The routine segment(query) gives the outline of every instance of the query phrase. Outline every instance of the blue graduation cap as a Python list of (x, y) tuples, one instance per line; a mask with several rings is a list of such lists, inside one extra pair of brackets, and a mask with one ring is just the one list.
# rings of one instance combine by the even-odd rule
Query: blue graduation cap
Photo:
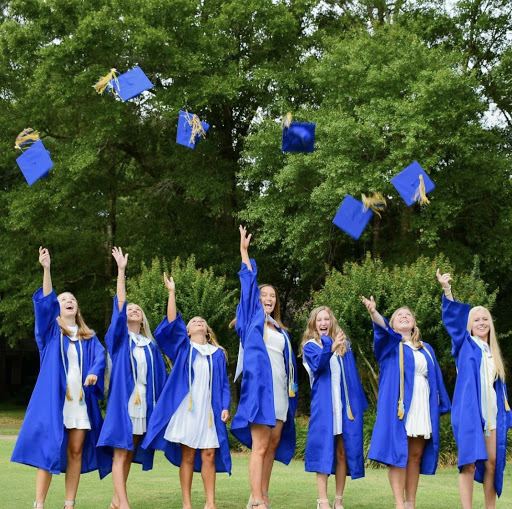
[(306, 153), (313, 152), (314, 148), (315, 132), (316, 123), (310, 123), (292, 122), (288, 125), (284, 124), (282, 136), (282, 152), (301, 152)]
[(205, 137), (206, 133), (209, 129), (209, 124), (201, 121), (197, 115), (184, 111), (180, 110), (179, 115), (177, 133), (176, 142), (189, 148), (194, 149), (196, 144), (200, 141), (200, 139)]
[(41, 140), (37, 140), (16, 159), (17, 163), (21, 170), (28, 184), (31, 185), (40, 178), (46, 177), (53, 166), (49, 151), (46, 150)]
[(354, 198), (350, 195), (346, 195), (337, 212), (332, 222), (339, 228), (344, 231), (357, 241), (370, 220), (373, 216), (373, 211), (370, 209), (366, 209), (362, 202)]
[(106, 92), (116, 91), (123, 101), (126, 101), (141, 94), (144, 91), (153, 87), (153, 85), (144, 73), (141, 68), (137, 66), (131, 70), (121, 75), (117, 76), (117, 72), (115, 68), (112, 68), (108, 74), (100, 79), (93, 87), (100, 94)]
[(418, 202), (422, 205), (428, 204), (429, 201), (426, 195), (434, 189), (435, 189), (435, 185), (416, 160), (392, 179), (391, 182), (405, 202), (407, 206), (411, 206), (413, 203)]

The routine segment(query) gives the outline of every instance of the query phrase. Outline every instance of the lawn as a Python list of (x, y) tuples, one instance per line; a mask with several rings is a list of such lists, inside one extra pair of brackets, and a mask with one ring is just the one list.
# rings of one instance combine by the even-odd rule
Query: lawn
[[(129, 479), (129, 493), (133, 509), (182, 509), (178, 475), (178, 469), (169, 464), (162, 453), (156, 453), (154, 470), (142, 473), (140, 466), (135, 465)], [(271, 500), (274, 509), (314, 509), (316, 505), (315, 475), (304, 471), (303, 461), (294, 461), (287, 467), (277, 463), (272, 477)], [(35, 469), (27, 466), (11, 463), (9, 459), (14, 445), (14, 438), (0, 439), (0, 488), (2, 509), (20, 509), (32, 507), (34, 498)], [(392, 509), (394, 505), (385, 469), (368, 470), (365, 479), (347, 482), (344, 500), (344, 508), (377, 509)], [(456, 468), (442, 468), (435, 477), (422, 476), (420, 480), (417, 507), (422, 509), (459, 508)], [(248, 456), (239, 454), (233, 456), (233, 475), (219, 474), (217, 482), (217, 504), (219, 509), (244, 509), (249, 495), (247, 468)], [(82, 476), (76, 503), (77, 509), (108, 509), (112, 490), (111, 475), (101, 482), (95, 472)], [(46, 508), (61, 509), (64, 498), (64, 475), (55, 476), (46, 503)], [(498, 504), (498, 508), (512, 508), (512, 464), (508, 464), (505, 474), (505, 492)], [(193, 502), (198, 509), (205, 507), (200, 474), (195, 474), (193, 488)], [(475, 507), (483, 507), (482, 486), (475, 484)], [(332, 480), (329, 493), (333, 496), (334, 484)]]

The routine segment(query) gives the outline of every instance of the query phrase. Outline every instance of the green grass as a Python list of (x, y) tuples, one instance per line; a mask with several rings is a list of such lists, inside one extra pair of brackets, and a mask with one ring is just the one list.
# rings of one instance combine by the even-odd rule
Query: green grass
[(25, 407), (10, 406), (3, 406), (0, 410), (0, 435), (14, 435), (18, 434), (20, 428), (24, 417), (25, 411)]
[[(174, 467), (158, 452), (155, 458), (155, 468), (149, 472), (142, 472), (139, 465), (134, 465), (129, 480), (129, 495), (133, 509), (181, 509), (181, 495), (179, 486), (178, 469)], [(315, 509), (317, 494), (314, 474), (305, 472), (303, 461), (294, 461), (287, 467), (276, 462), (272, 478), (271, 499), (273, 509)], [(20, 509), (32, 507), (35, 485), (35, 468), (9, 462), (14, 443), (14, 438), (0, 439), (0, 508), (5, 509)], [(355, 481), (347, 481), (344, 500), (345, 509), (389, 509), (394, 507), (385, 469), (368, 469), (366, 478)], [(441, 468), (436, 476), (420, 476), (417, 505), (420, 509), (460, 508), (457, 484), (457, 470), (452, 468)], [(219, 509), (244, 509), (247, 502), (249, 491), (247, 468), (248, 455), (233, 455), (233, 475), (219, 474), (217, 480), (217, 503)], [(77, 509), (107, 509), (112, 491), (111, 475), (101, 482), (96, 472), (82, 476), (77, 498)], [(52, 508), (61, 508), (64, 498), (64, 475), (54, 476), (45, 507)], [(504, 494), (498, 503), (498, 508), (512, 508), (512, 464), (509, 464), (505, 472)], [(193, 507), (204, 508), (204, 498), (200, 474), (195, 474), (193, 486)], [(474, 507), (483, 507), (483, 498), (481, 485), (475, 483), (475, 496)], [(329, 488), (330, 497), (333, 497), (334, 483), (332, 478)]]

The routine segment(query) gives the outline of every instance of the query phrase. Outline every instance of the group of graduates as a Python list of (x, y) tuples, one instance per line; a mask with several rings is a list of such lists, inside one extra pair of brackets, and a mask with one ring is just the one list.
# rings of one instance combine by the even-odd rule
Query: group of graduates
[[(177, 311), (173, 278), (164, 273), (163, 282), (168, 292), (167, 315), (152, 334), (142, 308), (126, 301), (125, 272), (129, 257), (118, 247), (111, 251), (119, 269), (111, 323), (105, 341), (111, 363), (107, 410), (103, 420), (99, 405), (104, 393), (105, 350), (93, 331), (86, 326), (74, 295), (67, 292), (57, 295), (52, 287), (49, 251), (41, 246), (38, 257), (43, 269), (43, 285), (34, 295), (35, 337), (40, 353), (40, 371), (11, 460), (37, 467), (35, 508), (43, 508), (53, 474), (66, 473), (64, 509), (73, 508), (81, 473), (98, 470), (101, 479), (112, 472), (113, 494), (109, 509), (130, 509), (126, 487), (132, 461), (142, 464), (143, 471), (152, 469), (154, 450), (162, 450), (171, 463), (178, 466), (184, 509), (191, 509), (192, 473), (201, 471), (206, 499), (205, 509), (215, 509), (215, 473), (232, 471), (226, 422), (230, 419), (230, 392), (226, 366), (226, 353), (203, 317), (194, 317), (186, 324)], [(490, 312), (482, 306), (472, 308), (455, 300), (451, 292), (451, 275), (436, 273), (444, 292), (442, 304), (443, 323), (452, 339), (452, 351), (458, 372), (452, 404), (448, 396), (434, 351), (421, 337), (413, 312), (405, 306), (396, 310), (388, 321), (377, 311), (374, 298), (361, 297), (373, 321), (375, 355), (380, 367), (377, 415), (368, 457), (388, 466), (389, 480), (397, 509), (414, 509), (420, 473), (433, 475), (437, 468), (440, 434), (440, 414), (450, 411), (458, 453), (460, 499), (464, 509), (472, 508), (473, 480), (483, 482), (486, 509), (494, 508), (502, 489), (506, 455), (506, 437), (512, 418), (508, 402), (503, 363)], [(258, 285), (256, 262), (247, 254), (252, 237), (240, 226), (241, 296), (232, 325), (241, 339), (236, 377), (242, 374), (240, 401), (229, 431), (251, 450), (249, 461), (250, 496), (246, 508), (270, 508), (268, 491), (274, 460), (289, 464), (295, 451), (295, 415), (297, 407), (297, 368), (289, 335), (281, 320), (278, 293), (271, 284)], [(341, 509), (347, 473), (353, 480), (364, 476), (363, 415), (367, 405), (350, 343), (328, 306), (313, 308), (299, 350), (311, 384), (311, 413), (305, 455), (305, 471), (315, 472), (318, 492), (317, 509), (329, 509), (327, 476), (335, 473), (336, 489), (332, 509)], [(173, 362), (168, 376), (162, 352)]]

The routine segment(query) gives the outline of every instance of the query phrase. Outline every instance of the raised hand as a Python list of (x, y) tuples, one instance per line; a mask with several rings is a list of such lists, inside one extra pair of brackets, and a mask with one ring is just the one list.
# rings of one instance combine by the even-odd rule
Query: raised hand
[(51, 261), (50, 257), (49, 250), (40, 246), (39, 249), (39, 262), (42, 266), (43, 268), (48, 269), (50, 268)]
[(163, 274), (164, 285), (165, 283), (166, 288), (169, 292), (174, 291), (175, 291), (175, 285), (172, 275), (169, 279), (167, 276), (165, 272)]
[(373, 296), (371, 296), (370, 299), (365, 298), (367, 297), (361, 296), (363, 304), (364, 304), (371, 316), (372, 315), (376, 312), (376, 304)]
[(240, 248), (241, 252), (247, 252), (249, 247), (252, 236), (252, 234), (247, 235), (247, 228), (240, 225), (239, 227), (240, 235)]
[(126, 268), (128, 260), (128, 254), (127, 252), (124, 256), (122, 250), (120, 247), (113, 247), (112, 251), (112, 255), (116, 261), (118, 268), (119, 269), (123, 270)]
[(452, 279), (451, 275), (448, 273), (441, 274), (439, 267), (436, 272), (436, 275), (438, 280), (442, 287), (446, 290), (451, 288), (451, 285), (448, 283), (453, 280)]

